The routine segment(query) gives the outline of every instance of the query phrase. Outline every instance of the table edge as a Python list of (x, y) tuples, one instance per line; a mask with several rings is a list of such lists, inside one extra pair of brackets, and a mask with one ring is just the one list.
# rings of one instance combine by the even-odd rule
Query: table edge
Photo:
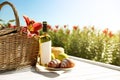
[(113, 65), (105, 63), (94, 61), (90, 60), (77, 57), (73, 56), (71, 56), (69, 55), (70, 58), (74, 60), (85, 62), (91, 64), (103, 67), (115, 70), (120, 71), (120, 67), (118, 66)]

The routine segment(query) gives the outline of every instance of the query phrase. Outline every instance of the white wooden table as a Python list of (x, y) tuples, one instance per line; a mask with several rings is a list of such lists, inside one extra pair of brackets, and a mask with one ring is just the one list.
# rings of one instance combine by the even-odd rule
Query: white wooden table
[(100, 62), (95, 62), (87, 60), (81, 59), (82, 58), (71, 57), (74, 61), (76, 65), (75, 66), (72, 70), (65, 72), (62, 71), (58, 72), (60, 71), (56, 72), (43, 72), (45, 71), (37, 72), (36, 73), (35, 68), (31, 67), (26, 67), (26, 68), (14, 71), (4, 72), (5, 73), (0, 73), (0, 80), (120, 80), (120, 67), (108, 65), (109, 64), (98, 63)]

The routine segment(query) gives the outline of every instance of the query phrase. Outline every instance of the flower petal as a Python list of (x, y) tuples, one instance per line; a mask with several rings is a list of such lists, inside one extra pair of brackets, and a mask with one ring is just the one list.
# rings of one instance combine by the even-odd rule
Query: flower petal
[(28, 26), (30, 22), (30, 19), (26, 16), (24, 14), (23, 18), (24, 18), (27, 25)]
[(33, 22), (33, 27), (35, 32), (41, 29), (42, 28), (42, 24), (38, 22), (34, 23)]

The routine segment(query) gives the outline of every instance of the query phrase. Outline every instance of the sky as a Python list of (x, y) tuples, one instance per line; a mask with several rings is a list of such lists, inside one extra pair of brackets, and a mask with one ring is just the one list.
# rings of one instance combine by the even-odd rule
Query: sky
[[(103, 29), (108, 28), (112, 31), (116, 31), (120, 30), (120, 0), (5, 0), (13, 3), (16, 8), (17, 9), (20, 20), (20, 24), (24, 26), (25, 24), (26, 26), (24, 19), (23, 20), (23, 15), (27, 15), (29, 18), (33, 19), (37, 22), (47, 21), (50, 25), (54, 26), (55, 25), (61, 25), (59, 26), (68, 25), (70, 29), (72, 26), (77, 25), (81, 28), (84, 26), (94, 26), (99, 29)], [(11, 19), (14, 19), (14, 16), (12, 10), (9, 6), (4, 6), (0, 12), (0, 20), (1, 18), (7, 21)], [(0, 3), (6, 1), (4, 0), (0, 0)]]

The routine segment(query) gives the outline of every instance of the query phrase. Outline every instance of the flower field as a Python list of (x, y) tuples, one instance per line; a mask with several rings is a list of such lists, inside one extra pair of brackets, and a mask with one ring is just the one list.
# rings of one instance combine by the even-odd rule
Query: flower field
[(64, 48), (66, 53), (70, 55), (79, 57), (87, 59), (101, 62), (115, 65), (120, 66), (120, 34), (119, 32), (113, 33), (107, 28), (103, 30), (99, 30), (97, 29), (93, 26), (80, 28), (79, 26), (73, 26), (72, 30), (69, 29), (67, 25), (62, 26), (64, 27), (56, 26), (51, 28), (51, 26), (48, 26), (49, 30), (49, 34), (51, 35), (52, 41), (52, 46), (60, 46)]

